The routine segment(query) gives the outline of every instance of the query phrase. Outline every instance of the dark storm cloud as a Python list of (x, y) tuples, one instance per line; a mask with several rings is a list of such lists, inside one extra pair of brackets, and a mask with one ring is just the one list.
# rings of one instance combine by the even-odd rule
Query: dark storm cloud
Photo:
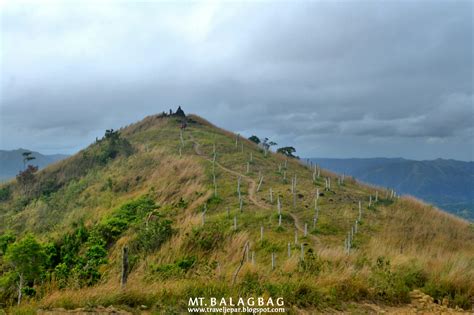
[(54, 2), (33, 7), (10, 4), (2, 7), (1, 96), (1, 146), (7, 149), (20, 146), (53, 151), (74, 151), (90, 142), (107, 128), (116, 128), (146, 116), (181, 104), (186, 111), (202, 115), (220, 126), (248, 135), (269, 136), (281, 144), (295, 145), (302, 156), (402, 156), (416, 158), (452, 157), (472, 160), (473, 134), (473, 31), (471, 2), (348, 1), (264, 3), (209, 2), (173, 4), (143, 3), (107, 4)]

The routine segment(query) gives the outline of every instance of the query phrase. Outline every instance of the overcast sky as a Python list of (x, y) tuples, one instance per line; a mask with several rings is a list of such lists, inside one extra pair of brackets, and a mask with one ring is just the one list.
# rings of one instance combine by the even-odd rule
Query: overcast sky
[(192, 2), (169, 3), (143, 2), (134, 4), (125, 1), (105, 2), (42, 1), (38, 4), (0, 1), (1, 18), (0, 65), (0, 149), (28, 148), (46, 153), (74, 153), (92, 142), (108, 128), (116, 128), (181, 104), (185, 111), (201, 115), (219, 126), (246, 135), (266, 136), (282, 145), (293, 145), (301, 157), (401, 157), (417, 159), (450, 158), (473, 160), (474, 136), (473, 59), (473, 1), (446, 1), (384, 1)]

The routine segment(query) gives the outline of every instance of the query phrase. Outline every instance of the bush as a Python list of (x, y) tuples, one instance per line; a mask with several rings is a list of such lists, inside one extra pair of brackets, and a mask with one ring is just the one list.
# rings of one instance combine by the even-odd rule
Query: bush
[(305, 257), (304, 260), (299, 262), (299, 266), (301, 271), (310, 273), (310, 274), (314, 275), (318, 274), (321, 270), (322, 266), (322, 261), (316, 256), (311, 248), (305, 253)]
[(5, 187), (0, 188), (0, 202), (7, 201), (11, 196), (11, 191), (9, 186), (5, 186)]
[[(71, 274), (77, 280), (80, 286), (87, 285), (93, 285), (101, 278), (98, 269), (100, 265), (107, 263), (107, 256), (106, 243), (96, 231), (88, 232), (85, 228), (81, 226), (72, 234), (65, 236), (63, 240), (63, 244), (60, 249), (60, 262), (54, 268), (54, 273), (57, 283), (60, 288), (66, 287)], [(85, 252), (81, 255), (78, 254), (83, 247)]]
[(16, 239), (16, 238), (12, 232), (6, 232), (0, 235), (0, 254), (3, 255), (6, 253), (7, 248), (9, 244), (13, 243)]
[(160, 277), (165, 278), (179, 277), (182, 276), (191, 269), (194, 265), (196, 261), (196, 256), (189, 256), (175, 261), (174, 263), (161, 265), (154, 268), (154, 272), (158, 273)]
[(74, 232), (70, 234), (66, 234), (61, 241), (57, 246), (59, 247), (59, 260), (64, 263), (68, 266), (72, 266), (76, 263), (79, 251), (83, 243), (85, 243), (89, 237), (89, 233), (85, 227), (82, 225), (77, 228)]
[(210, 208), (213, 206), (216, 206), (220, 204), (223, 200), (221, 197), (212, 195), (207, 201), (207, 207)]
[(144, 251), (148, 253), (152, 252), (160, 248), (162, 244), (168, 240), (172, 236), (173, 232), (170, 220), (161, 220), (157, 218), (146, 225), (141, 225), (136, 234), (136, 238), (132, 241), (130, 246), (134, 252)]
[(65, 288), (67, 285), (67, 280), (69, 276), (70, 271), (68, 266), (64, 263), (59, 263), (54, 269), (54, 271), (55, 279), (59, 288)]
[(374, 298), (385, 302), (394, 303), (406, 303), (410, 302), (409, 292), (410, 288), (406, 284), (400, 273), (392, 272), (389, 260), (383, 257), (379, 257), (375, 265), (372, 269), (372, 273), (369, 280), (373, 290)]
[(427, 275), (423, 267), (417, 265), (413, 261), (412, 264), (407, 266), (404, 266), (397, 270), (397, 274), (402, 278), (405, 285), (411, 289), (422, 288), (425, 284), (427, 280)]
[(426, 283), (422, 290), (429, 295), (435, 299), (440, 301), (446, 298), (448, 299), (450, 306), (458, 306), (466, 310), (471, 309), (472, 305), (470, 296), (466, 289), (455, 287), (455, 285), (438, 279), (433, 279)]
[(129, 228), (131, 224), (138, 222), (138, 220), (144, 217), (159, 207), (154, 202), (149, 196), (143, 196), (136, 199), (125, 203), (121, 206), (112, 212), (111, 216), (106, 218), (100, 223), (96, 229), (108, 245), (112, 244), (121, 234)]
[[(54, 269), (54, 273), (60, 287), (65, 287), (71, 274), (77, 281), (79, 286), (95, 284), (101, 277), (99, 270), (100, 266), (107, 263), (107, 259), (108, 253), (107, 248), (113, 244), (122, 234), (148, 214), (157, 208), (155, 202), (148, 196), (144, 196), (125, 203), (113, 211), (110, 216), (105, 217), (97, 226), (90, 230), (81, 225), (71, 234), (65, 235), (59, 244), (56, 244), (59, 253), (58, 258), (52, 257), (55, 262), (50, 264), (50, 268)], [(146, 227), (139, 230), (135, 248), (139, 250), (148, 250), (158, 248), (166, 240), (171, 236), (171, 221), (153, 221)], [(54, 254), (54, 248), (51, 248), (51, 254)]]
[(125, 219), (117, 217), (111, 217), (104, 220), (98, 225), (96, 229), (99, 234), (108, 245), (112, 244), (124, 231), (128, 229), (129, 223), (130, 222)]

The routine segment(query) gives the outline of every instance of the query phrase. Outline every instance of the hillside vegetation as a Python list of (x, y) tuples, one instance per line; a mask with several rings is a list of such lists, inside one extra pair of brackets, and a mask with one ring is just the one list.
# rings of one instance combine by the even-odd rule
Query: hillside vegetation
[[(188, 115), (186, 129), (181, 133), (180, 117), (155, 115), (114, 132), (109, 130), (104, 137), (80, 152), (37, 173), (28, 181), (12, 181), (0, 186), (0, 304), (10, 312), (28, 312), (37, 309), (93, 307), (112, 305), (131, 310), (146, 309), (163, 315), (185, 312), (190, 297), (282, 297), (291, 313), (357, 309), (359, 303), (366, 302), (388, 305), (398, 305), (410, 302), (410, 291), (418, 289), (438, 300), (468, 310), (474, 306), (474, 228), (468, 223), (411, 198), (397, 198), (389, 191), (361, 184), (350, 178), (313, 168), (279, 154), (267, 153), (254, 143), (214, 126), (200, 117)], [(121, 285), (123, 247), (128, 249), (129, 272), (126, 284)], [(22, 303), (16, 307), (20, 283), (22, 287)], [(281, 205), (281, 218), (278, 212), (278, 198)], [(239, 176), (241, 199), (238, 191)]]

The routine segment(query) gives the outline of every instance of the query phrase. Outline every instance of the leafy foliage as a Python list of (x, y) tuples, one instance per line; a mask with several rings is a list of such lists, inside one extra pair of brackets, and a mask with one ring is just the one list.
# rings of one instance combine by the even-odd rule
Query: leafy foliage
[(297, 151), (296, 150), (294, 147), (288, 146), (286, 147), (282, 147), (277, 149), (277, 153), (279, 153), (288, 157), (293, 158), (299, 158), (293, 154)]
[(183, 276), (189, 270), (195, 265), (196, 261), (196, 256), (188, 256), (177, 260), (171, 264), (165, 264), (157, 266), (153, 268), (155, 273), (159, 275), (159, 277), (166, 279), (170, 278)]
[(257, 144), (260, 144), (261, 142), (261, 141), (256, 135), (252, 135), (252, 136), (248, 138), (249, 140)]
[(60, 244), (56, 244), (59, 249), (59, 259), (52, 267), (59, 287), (65, 287), (71, 277), (80, 285), (91, 286), (101, 279), (99, 267), (107, 262), (108, 248), (127, 230), (134, 225), (137, 230), (137, 236), (131, 243), (131, 248), (137, 253), (141, 251), (154, 251), (172, 235), (171, 220), (157, 220), (161, 217), (157, 213), (153, 220), (146, 224), (142, 221), (158, 207), (150, 196), (146, 195), (133, 200), (128, 201), (116, 209), (93, 228), (89, 229), (81, 225), (72, 233), (64, 236)]
[(373, 271), (369, 280), (371, 283), (376, 297), (383, 301), (395, 303), (410, 302), (409, 293), (410, 289), (402, 275), (400, 273), (392, 271), (389, 260), (384, 257), (379, 257), (376, 262), (375, 266), (373, 267)]
[(35, 174), (38, 170), (37, 166), (28, 165), (28, 166), (25, 170), (20, 172), (16, 177), (18, 183), (23, 193), (24, 194), (28, 196), (33, 190), (35, 182), (36, 184), (36, 179)]
[(34, 236), (29, 234), (20, 240), (9, 245), (7, 248), (5, 256), (5, 261), (13, 266), (15, 272), (22, 275), (26, 280), (36, 280), (43, 273), (46, 263), (46, 259), (47, 257), (41, 244), (37, 242)]
[(124, 204), (117, 209), (113, 211), (112, 215), (104, 219), (97, 227), (97, 231), (106, 243), (108, 245), (115, 241), (124, 231), (128, 229), (131, 224), (137, 222), (138, 219), (143, 217), (158, 208), (154, 201), (148, 196), (144, 196), (134, 200), (133, 200)]
[(11, 191), (10, 186), (5, 186), (0, 188), (0, 202), (7, 201), (11, 196)]
[(0, 253), (1, 255), (5, 255), (8, 245), (14, 242), (16, 238), (12, 232), (8, 231), (0, 235)]
[(132, 242), (131, 246), (135, 252), (142, 252), (149, 253), (154, 251), (160, 248), (162, 244), (170, 238), (173, 232), (170, 220), (161, 220), (157, 218), (145, 225), (141, 225), (138, 230), (135, 238)]

